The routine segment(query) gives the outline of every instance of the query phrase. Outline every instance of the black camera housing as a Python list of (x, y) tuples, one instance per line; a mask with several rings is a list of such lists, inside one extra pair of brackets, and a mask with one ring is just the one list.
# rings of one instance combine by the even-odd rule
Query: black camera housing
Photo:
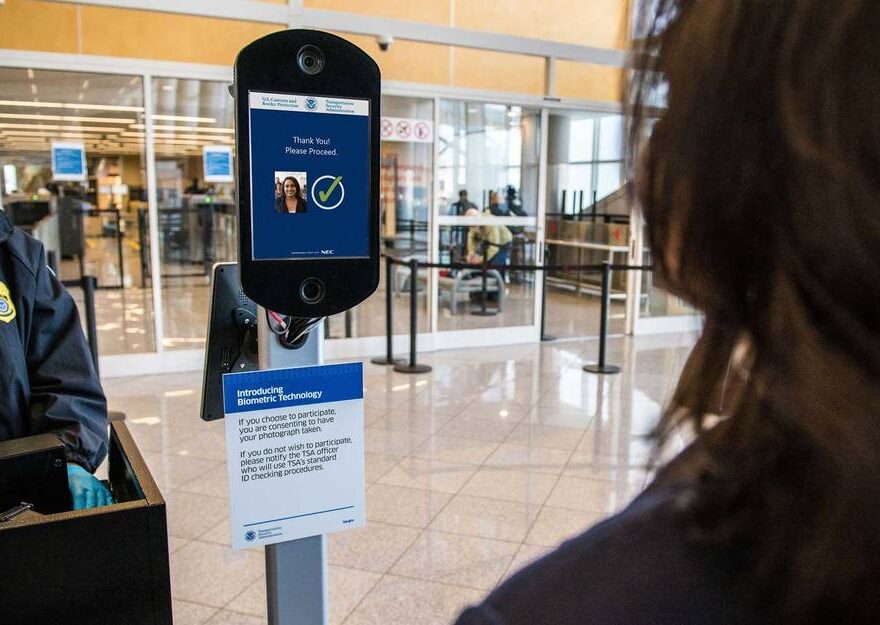
[[(314, 30), (294, 29), (273, 33), (254, 41), (239, 52), (234, 63), (234, 93), (236, 105), (236, 176), (239, 212), (239, 239), (241, 283), (244, 293), (259, 305), (282, 314), (298, 317), (321, 317), (341, 313), (362, 302), (376, 290), (379, 280), (379, 170), (381, 79), (379, 68), (370, 56), (353, 44), (335, 35)], [(250, 91), (325, 97), (352, 98), (369, 100), (369, 188), (367, 193), (369, 216), (369, 256), (365, 258), (307, 258), (283, 260), (254, 260), (252, 247), (250, 134), (249, 95)], [(319, 53), (324, 63), (318, 71), (310, 72), (301, 65), (306, 57), (316, 59)]]

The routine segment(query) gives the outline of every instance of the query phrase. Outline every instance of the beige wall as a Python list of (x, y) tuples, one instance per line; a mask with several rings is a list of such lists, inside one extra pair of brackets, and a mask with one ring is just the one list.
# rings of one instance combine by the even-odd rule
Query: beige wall
[[(231, 65), (238, 50), (251, 41), (284, 26), (103, 7), (73, 5), (37, 0), (8, 0), (0, 9), (0, 48), (100, 55), (225, 65)], [(399, 0), (305, 0), (305, 7), (349, 12), (603, 47), (620, 48), (626, 45), (627, 0), (439, 0), (403, 2)], [(372, 55), (381, 67), (384, 79), (531, 94), (543, 94), (545, 81), (543, 58), (397, 40), (388, 52), (381, 52), (373, 38), (340, 33)], [(619, 69), (561, 61), (557, 63), (557, 96), (607, 101), (619, 101), (621, 74)], [(285, 0), (263, 0), (280, 3)]]

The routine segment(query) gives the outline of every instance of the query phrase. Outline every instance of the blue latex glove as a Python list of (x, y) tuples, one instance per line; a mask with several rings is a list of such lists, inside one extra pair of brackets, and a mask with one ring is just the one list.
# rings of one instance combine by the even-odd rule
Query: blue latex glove
[(69, 490), (72, 496), (74, 510), (93, 508), (112, 504), (113, 500), (109, 491), (103, 483), (82, 467), (76, 464), (68, 463), (67, 468)]

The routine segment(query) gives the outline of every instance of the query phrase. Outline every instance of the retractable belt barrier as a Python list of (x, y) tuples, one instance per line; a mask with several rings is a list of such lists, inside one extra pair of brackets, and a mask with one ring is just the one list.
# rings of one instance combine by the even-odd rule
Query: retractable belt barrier
[(67, 288), (74, 288), (78, 287), (83, 289), (85, 321), (87, 338), (89, 347), (96, 373), (99, 373), (98, 368), (98, 338), (96, 318), (95, 299), (95, 295), (97, 288), (97, 277), (89, 275), (84, 275), (78, 280), (66, 280), (61, 283)]
[[(607, 364), (607, 341), (610, 300), (611, 271), (653, 271), (653, 265), (637, 265), (617, 264), (605, 261), (599, 264), (582, 265), (566, 264), (546, 264), (542, 265), (478, 263), (440, 263), (424, 262), (417, 259), (401, 260), (385, 254), (386, 270), (386, 352), (384, 356), (371, 359), (372, 364), (392, 365), (395, 371), (403, 373), (424, 373), (432, 371), (430, 366), (417, 363), (417, 315), (418, 273), (419, 269), (474, 270), (482, 272), (482, 293), (481, 310), (474, 313), (482, 315), (497, 314), (486, 310), (486, 300), (487, 296), (486, 275), (488, 271), (561, 271), (598, 272), (602, 274), (599, 348), (598, 361), (584, 366), (583, 371), (599, 374), (611, 374), (620, 372), (620, 367)], [(408, 362), (393, 356), (392, 282), (394, 265), (405, 266), (410, 269), (409, 287), (410, 295), (410, 326), (409, 357)], [(546, 316), (546, 288), (542, 293), (541, 339), (545, 340), (544, 324)], [(487, 245), (502, 248), (507, 246), (491, 244)], [(487, 257), (484, 246), (483, 259)]]

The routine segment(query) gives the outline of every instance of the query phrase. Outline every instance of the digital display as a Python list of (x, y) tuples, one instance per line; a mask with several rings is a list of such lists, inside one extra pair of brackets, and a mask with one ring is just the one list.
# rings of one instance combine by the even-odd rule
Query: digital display
[(370, 115), (369, 100), (289, 94), (249, 92), (252, 257), (254, 261), (326, 258), (369, 258), (369, 237)]
[(87, 179), (84, 145), (82, 143), (70, 142), (53, 142), (51, 148), (51, 159), (53, 175), (53, 180), (64, 181), (83, 181)]
[(207, 145), (203, 147), (203, 158), (204, 180), (207, 182), (233, 182), (232, 150), (231, 146), (217, 145)]

